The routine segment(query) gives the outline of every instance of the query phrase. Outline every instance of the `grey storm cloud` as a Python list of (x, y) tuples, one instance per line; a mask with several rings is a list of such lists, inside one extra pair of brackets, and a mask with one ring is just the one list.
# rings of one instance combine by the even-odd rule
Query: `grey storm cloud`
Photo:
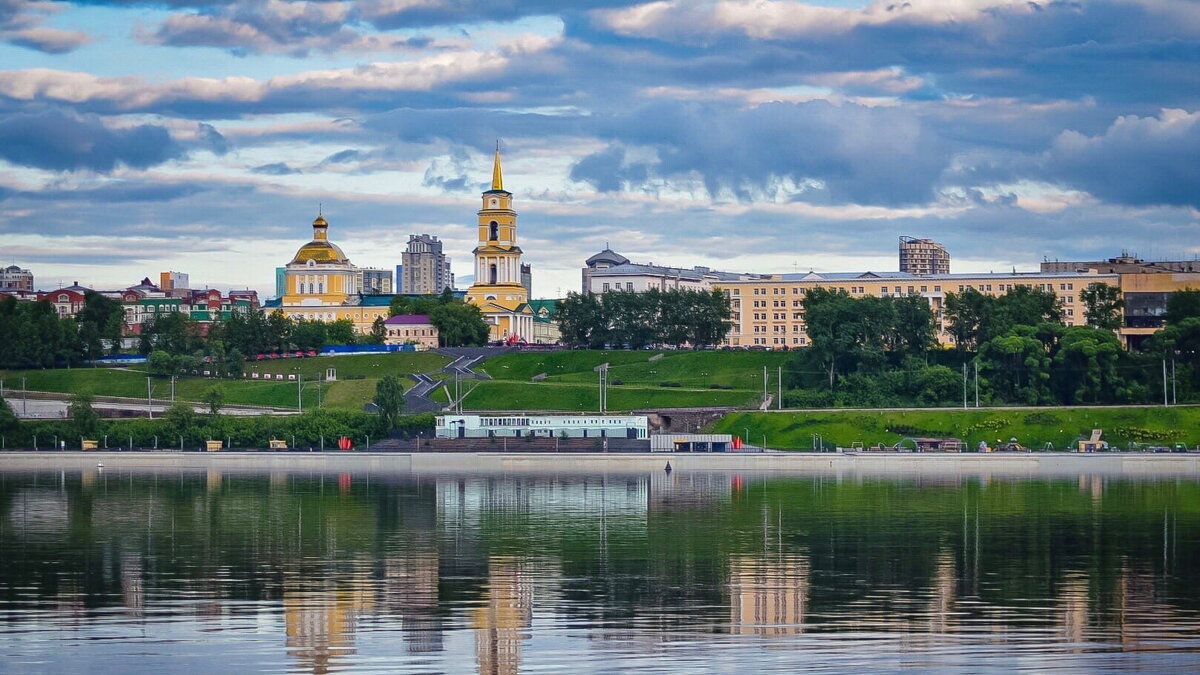
[[(174, 139), (165, 127), (151, 124), (143, 124), (130, 127), (109, 126), (98, 116), (77, 114), (59, 110), (49, 110), (36, 114), (16, 114), (0, 118), (0, 158), (14, 164), (54, 171), (80, 171), (110, 172), (119, 166), (143, 169), (186, 156), (190, 146)], [(210, 126), (200, 125), (199, 144), (220, 153), (226, 148), (223, 137)]]
[(818, 101), (806, 103), (771, 103), (748, 109), (730, 105), (663, 103), (643, 108), (628, 116), (609, 118), (598, 123), (597, 135), (627, 146), (645, 146), (655, 150), (655, 159), (626, 162), (621, 151), (610, 147), (583, 159), (572, 168), (572, 178), (589, 182), (599, 189), (615, 190), (619, 184), (660, 178), (681, 180), (698, 173), (711, 196), (729, 195), (752, 202), (760, 193), (772, 191), (783, 179), (798, 184), (808, 182), (826, 196), (812, 200), (890, 205), (924, 204), (934, 197), (934, 189), (952, 154), (955, 146), (927, 127), (920, 118), (905, 110), (832, 104)]
[(257, 166), (250, 169), (251, 172), (262, 175), (281, 176), (297, 174), (302, 173), (302, 171), (282, 162), (270, 163)]
[(1083, 190), (1101, 199), (1117, 203), (1140, 205), (1162, 204), (1200, 208), (1200, 117), (1200, 113), (1165, 109), (1158, 117), (1125, 116), (1116, 120), (1102, 135), (1088, 136), (1072, 131), (1062, 132), (1042, 158), (1041, 175), (1046, 179)]

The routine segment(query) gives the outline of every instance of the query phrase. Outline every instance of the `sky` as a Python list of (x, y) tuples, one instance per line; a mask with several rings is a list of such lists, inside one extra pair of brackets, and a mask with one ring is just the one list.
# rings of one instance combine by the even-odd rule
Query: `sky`
[(458, 276), (470, 275), (479, 193), (489, 187), (492, 150), (499, 141), (537, 298), (579, 289), (582, 261), (607, 245), (634, 261), (750, 272), (895, 270), (898, 236), (931, 237), (949, 247), (954, 272), (1033, 270), (1042, 259), (1097, 260), (1128, 251), (1149, 259), (1194, 259), (1200, 250), (1200, 2), (1177, 0), (916, 0), (885, 2), (770, 0), (309, 0), (70, 0), (59, 2), (0, 0), (0, 263), (29, 267), (43, 290), (76, 281), (101, 290), (124, 287), (165, 270), (187, 272), (194, 287), (253, 288), (273, 296), (274, 274), (309, 238), (318, 207), (330, 222), (329, 235), (358, 266), (395, 267), (410, 233), (431, 233), (443, 239)]

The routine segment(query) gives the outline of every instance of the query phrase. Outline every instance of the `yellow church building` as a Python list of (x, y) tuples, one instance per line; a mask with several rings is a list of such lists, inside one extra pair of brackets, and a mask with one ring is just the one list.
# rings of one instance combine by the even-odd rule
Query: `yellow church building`
[(499, 148), (496, 149), (491, 189), (482, 193), (482, 208), (478, 212), (478, 242), (473, 252), (475, 264), (475, 281), (466, 291), (465, 302), (478, 306), (489, 326), (490, 340), (516, 341), (521, 340), (533, 341), (533, 312), (528, 303), (528, 291), (521, 281), (521, 249), (518, 244), (517, 214), (512, 207), (512, 194), (504, 189)]
[[(321, 213), (312, 223), (313, 239), (301, 247), (286, 267), (286, 287), (278, 307), (288, 318), (330, 322), (343, 319), (349, 319), (359, 333), (369, 333), (376, 318), (388, 319), (389, 306), (364, 305), (358, 286), (358, 268), (352, 264), (340, 247), (328, 240), (329, 224)], [(269, 305), (264, 307), (264, 311), (274, 311)]]

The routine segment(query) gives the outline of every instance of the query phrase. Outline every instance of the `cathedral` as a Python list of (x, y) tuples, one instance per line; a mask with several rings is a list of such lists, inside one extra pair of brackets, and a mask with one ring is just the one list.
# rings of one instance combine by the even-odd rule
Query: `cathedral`
[(375, 318), (388, 319), (388, 306), (370, 302), (362, 297), (359, 282), (359, 270), (350, 261), (340, 247), (328, 240), (329, 222), (321, 214), (312, 222), (313, 239), (301, 247), (286, 267), (286, 290), (278, 305), (264, 304), (264, 310), (269, 312), (277, 308), (290, 318), (320, 321), (351, 320), (359, 333), (369, 333)]
[(512, 206), (512, 193), (504, 190), (500, 154), (498, 147), (494, 159), (491, 189), (482, 193), (482, 207), (478, 214), (477, 245), (473, 252), (475, 263), (475, 281), (466, 291), (466, 301), (479, 307), (489, 327), (490, 340), (514, 342), (521, 340), (532, 340), (534, 314), (529, 305), (529, 291), (522, 281), (521, 249), (518, 244), (517, 231), (517, 215)]

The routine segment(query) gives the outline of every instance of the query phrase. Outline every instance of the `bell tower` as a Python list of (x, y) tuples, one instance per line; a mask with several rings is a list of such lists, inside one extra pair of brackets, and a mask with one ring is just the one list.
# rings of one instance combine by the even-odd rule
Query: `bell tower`
[[(512, 194), (504, 189), (500, 152), (497, 144), (494, 160), (491, 188), (481, 194), (482, 207), (478, 212), (478, 241), (473, 253), (475, 260), (475, 282), (471, 290), (478, 286), (521, 286), (520, 272), (522, 251), (518, 245), (517, 234), (517, 214), (512, 207)], [(504, 292), (511, 296), (517, 289), (506, 288)], [(521, 303), (528, 300), (522, 289)]]
[(529, 295), (526, 286), (522, 284), (522, 249), (518, 246), (517, 215), (512, 205), (512, 194), (504, 189), (500, 150), (497, 142), (490, 189), (482, 193), (482, 205), (478, 213), (477, 245), (473, 251), (475, 266), (475, 281), (466, 292), (465, 302), (478, 306), (485, 320), (489, 325), (490, 339), (514, 342), (532, 336), (532, 311), (528, 305)]

